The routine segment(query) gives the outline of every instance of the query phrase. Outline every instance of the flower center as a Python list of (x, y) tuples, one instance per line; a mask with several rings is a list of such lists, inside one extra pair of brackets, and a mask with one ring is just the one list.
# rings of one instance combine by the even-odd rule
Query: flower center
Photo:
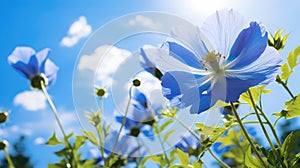
[(206, 70), (206, 71), (210, 71), (214, 73), (215, 74), (223, 74), (224, 70), (224, 69), (220, 67), (220, 61), (223, 59), (225, 59), (225, 56), (223, 56), (219, 53), (217, 53), (214, 51), (208, 53), (204, 56), (206, 57), (200, 61), (203, 63), (202, 68)]

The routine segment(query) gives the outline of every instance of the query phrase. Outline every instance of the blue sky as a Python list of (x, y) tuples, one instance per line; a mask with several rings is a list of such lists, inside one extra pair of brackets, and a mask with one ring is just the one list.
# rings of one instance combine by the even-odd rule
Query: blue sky
[[(37, 51), (47, 48), (53, 49), (49, 57), (60, 67), (58, 74), (58, 78), (55, 85), (48, 90), (62, 115), (64, 125), (69, 131), (73, 130), (77, 131), (80, 127), (79, 123), (76, 117), (74, 105), (73, 101), (72, 84), (74, 68), (78, 62), (78, 55), (86, 42), (96, 31), (100, 27), (117, 18), (134, 13), (148, 11), (154, 11), (172, 14), (185, 19), (194, 24), (201, 26), (204, 18), (218, 9), (232, 8), (238, 11), (243, 15), (250, 20), (255, 20), (263, 22), (272, 33), (278, 29), (284, 29), (286, 33), (291, 33), (288, 39), (286, 48), (280, 54), (285, 58), (289, 51), (293, 50), (296, 46), (300, 45), (300, 30), (297, 15), (300, 2), (293, 0), (287, 3), (277, 0), (273, 1), (269, 0), (261, 2), (257, 0), (247, 1), (230, 0), (220, 1), (216, 0), (208, 1), (186, 0), (167, 0), (163, 1), (155, 0), (150, 1), (142, 0), (136, 1), (130, 0), (125, 3), (122, 1), (106, 1), (92, 0), (83, 2), (78, 0), (68, 1), (61, 1), (57, 0), (47, 1), (30, 0), (26, 1), (22, 0), (2, 0), (0, 3), (0, 18), (2, 23), (0, 29), (0, 65), (2, 72), (0, 75), (1, 84), (0, 91), (0, 110), (10, 111), (10, 120), (5, 124), (0, 126), (0, 139), (5, 138), (13, 142), (19, 134), (24, 134), (28, 135), (27, 144), (28, 146), (27, 151), (37, 165), (37, 167), (44, 167), (48, 163), (57, 160), (51, 153), (54, 148), (42, 146), (38, 144), (44, 139), (48, 138), (56, 127), (53, 115), (41, 97), (34, 101), (37, 102), (26, 109), (18, 104), (16, 100), (17, 95), (26, 91), (30, 91), (29, 84), (27, 80), (19, 75), (13, 68), (8, 65), (7, 60), (8, 55), (18, 46), (29, 46), (33, 48)], [(266, 110), (271, 113), (282, 109), (284, 100), (290, 99), (281, 87), (275, 84), (269, 85), (274, 91), (274, 95), (265, 97)], [(84, 26), (82, 34), (77, 37), (85, 36), (71, 46), (64, 46), (61, 42), (64, 37), (66, 37), (71, 26), (76, 21)], [(120, 43), (120, 48), (133, 52), (138, 49), (136, 45), (143, 45), (149, 43), (155, 44), (161, 37), (151, 39), (148, 41), (132, 44), (124, 44)], [(298, 67), (295, 72), (290, 81), (290, 88), (295, 94), (300, 92), (298, 85), (300, 81), (300, 71)], [(137, 37), (131, 41), (137, 41), (142, 38)], [(35, 95), (35, 97), (40, 97), (39, 91)], [(278, 98), (274, 104), (274, 97)], [(71, 45), (70, 42), (64, 45)]]

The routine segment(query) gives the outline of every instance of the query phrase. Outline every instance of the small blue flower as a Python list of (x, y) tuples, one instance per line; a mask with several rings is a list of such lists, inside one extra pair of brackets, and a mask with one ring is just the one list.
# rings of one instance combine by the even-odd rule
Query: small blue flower
[[(152, 138), (153, 140), (154, 136), (152, 125), (155, 121), (157, 116), (158, 116), (158, 112), (161, 108), (157, 107), (155, 104), (151, 104), (150, 102), (144, 93), (140, 92), (138, 88), (133, 88), (130, 106), (129, 110), (124, 127), (130, 135), (138, 137), (137, 136), (141, 133), (142, 133), (147, 137)], [(115, 111), (114, 114), (117, 122), (121, 123), (124, 118), (124, 116)]]
[[(192, 155), (198, 157), (200, 151), (201, 145), (199, 141), (196, 137), (190, 133), (189, 133), (182, 137), (182, 139), (174, 146), (177, 148), (178, 148), (184, 152), (189, 153), (187, 154)], [(199, 137), (201, 136), (195, 131), (195, 135), (197, 135)]]
[[(123, 164), (127, 162), (135, 162), (135, 158), (137, 157), (141, 157), (145, 156), (146, 152), (146, 150), (130, 137), (125, 135), (121, 135), (118, 140), (116, 147), (114, 151), (115, 154), (119, 155), (118, 163), (117, 161), (114, 166), (119, 167)], [(87, 155), (88, 159), (94, 158), (95, 160), (95, 164), (103, 165), (105, 160), (110, 154), (114, 146), (114, 144), (116, 140), (118, 132), (114, 130), (109, 132), (108, 136), (105, 138), (104, 143), (104, 159), (102, 157), (100, 152), (99, 147), (96, 146), (90, 143), (87, 144), (89, 149), (88, 153)]]
[(57, 75), (58, 68), (48, 57), (50, 50), (49, 48), (44, 49), (41, 51), (37, 53), (31, 48), (29, 47), (16, 47), (12, 54), (8, 57), (8, 63), (12, 65), (13, 69), (14, 68), (25, 77), (31, 81), (31, 85), (35, 88), (39, 88), (36, 83), (41, 81), (34, 81), (37, 79), (43, 79), (46, 86), (50, 86), (55, 82)]
[(215, 104), (218, 99), (227, 102), (234, 102), (238, 100), (240, 95), (251, 87), (255, 86), (268, 84), (273, 81), (280, 67), (281, 59), (277, 50), (272, 47), (267, 46), (268, 38), (268, 34), (265, 30), (265, 27), (255, 22), (248, 24), (240, 14), (232, 10), (221, 10), (208, 17), (201, 28), (194, 26), (178, 27), (172, 30), (170, 37), (164, 44), (161, 50), (165, 49), (169, 52), (169, 56), (163, 55), (158, 55), (155, 64), (164, 74), (161, 79), (162, 83), (162, 90), (165, 97), (170, 100), (173, 105), (183, 108), (190, 107), (190, 113), (200, 113), (208, 109)]
[(140, 56), (141, 54), (140, 62), (141, 66), (148, 72), (160, 80), (163, 75), (163, 73), (156, 67), (155, 62), (155, 56), (158, 55), (160, 51), (156, 49), (156, 47), (149, 45), (144, 45), (140, 50)]

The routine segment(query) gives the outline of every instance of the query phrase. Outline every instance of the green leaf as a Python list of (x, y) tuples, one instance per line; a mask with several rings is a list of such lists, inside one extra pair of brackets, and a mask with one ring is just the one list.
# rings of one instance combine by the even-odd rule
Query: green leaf
[(167, 141), (172, 133), (177, 132), (175, 130), (171, 130), (165, 134), (163, 140), (165, 143)]
[(249, 147), (246, 153), (245, 160), (245, 165), (248, 167), (253, 168), (257, 168), (261, 167), (261, 165), (258, 159), (257, 159), (252, 156), (251, 147)]
[(118, 155), (112, 155), (112, 158), (111, 156), (108, 162), (108, 166), (111, 167), (112, 167), (112, 165), (118, 161), (119, 157)]
[(289, 69), (289, 67), (287, 63), (284, 63), (281, 67), (282, 74), (280, 76), (281, 80), (287, 80), (292, 73), (293, 71)]
[(184, 153), (183, 151), (178, 148), (176, 149), (180, 162), (184, 165), (188, 165), (189, 161), (189, 159), (188, 154)]
[(74, 145), (74, 149), (76, 150), (80, 148), (85, 142), (88, 138), (85, 136), (76, 136)]
[(193, 167), (196, 168), (202, 168), (203, 167), (201, 162), (197, 162), (197, 161), (193, 163)]
[(56, 135), (55, 131), (51, 137), (50, 137), (46, 143), (46, 145), (54, 146), (59, 144), (63, 144), (61, 141), (60, 142), (56, 136)]
[(217, 135), (226, 131), (226, 129), (221, 127), (208, 126), (202, 123), (196, 123), (197, 131), (200, 133), (198, 134), (209, 136)]
[[(265, 85), (261, 85), (263, 86), (252, 87), (249, 89), (251, 92), (254, 102), (255, 103), (257, 103), (259, 100), (259, 96), (262, 94), (266, 94), (271, 93), (271, 90), (265, 89)], [(244, 92), (240, 97), (240, 99), (244, 101), (249, 104), (251, 108), (253, 108), (251, 100), (248, 92)]]
[(96, 146), (99, 146), (99, 144), (95, 135), (93, 135), (95, 134), (89, 131), (83, 130), (82, 131), (88, 138), (91, 142), (92, 143)]
[(298, 64), (297, 60), (300, 55), (300, 51), (299, 53), (300, 49), (300, 46), (299, 46), (293, 51), (295, 52), (290, 52), (287, 59), (288, 61), (288, 63), (291, 69), (294, 69), (299, 63)]
[(194, 168), (194, 166), (190, 165), (179, 164), (175, 164), (169, 167), (170, 168)]
[(283, 153), (283, 156), (286, 158), (288, 158), (289, 155), (295, 146), (297, 142), (299, 139), (300, 135), (300, 131), (296, 131), (298, 132), (293, 132), (288, 135), (285, 140), (281, 148), (281, 153)]
[(155, 155), (151, 155), (144, 157), (141, 162), (140, 165), (140, 167), (144, 168), (146, 163), (147, 163), (148, 160), (152, 160), (153, 162), (160, 163), (161, 158), (158, 154), (157, 156)]
[(169, 120), (167, 121), (161, 125), (160, 130), (161, 132), (165, 130), (164, 129), (168, 126), (173, 123), (173, 120)]
[(165, 116), (166, 117), (175, 118), (177, 114), (178, 110), (178, 108), (177, 107), (173, 107), (171, 108), (167, 108), (161, 111), (161, 115)]
[(68, 153), (69, 149), (65, 148), (62, 149), (62, 150), (55, 152), (56, 155), (62, 157), (63, 156), (67, 156), (69, 152)]
[(295, 100), (291, 99), (293, 100), (288, 101), (285, 103), (286, 109), (284, 110), (282, 110), (286, 112), (286, 113), (284, 117), (287, 119), (288, 119), (300, 116), (300, 94), (298, 95), (297, 95)]

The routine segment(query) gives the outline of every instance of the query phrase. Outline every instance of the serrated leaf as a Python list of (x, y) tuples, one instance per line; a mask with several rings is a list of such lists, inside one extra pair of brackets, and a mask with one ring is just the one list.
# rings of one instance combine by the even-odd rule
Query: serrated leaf
[(189, 161), (189, 159), (188, 154), (184, 153), (183, 151), (178, 148), (177, 147), (176, 151), (178, 155), (180, 162), (184, 165), (188, 165)]
[(63, 144), (63, 142), (59, 141), (57, 137), (56, 138), (56, 134), (55, 131), (51, 137), (50, 137), (46, 143), (46, 145), (55, 146), (56, 145)]
[(287, 118), (285, 119), (288, 119), (300, 116), (300, 94), (296, 96), (295, 100), (291, 99), (293, 100), (288, 101), (285, 103), (286, 109), (285, 108), (286, 113), (285, 117)]
[(163, 140), (165, 142), (168, 140), (172, 133), (177, 132), (175, 130), (171, 130), (165, 134)]
[(292, 73), (292, 72), (289, 68), (289, 67), (287, 63), (284, 63), (281, 67), (282, 74), (280, 76), (281, 80), (287, 80)]
[(99, 146), (99, 144), (95, 135), (93, 135), (95, 134), (89, 131), (83, 130), (82, 131), (88, 138), (91, 142), (92, 143), (96, 146)]
[(161, 132), (165, 130), (164, 129), (168, 126), (173, 123), (173, 120), (169, 120), (167, 121), (161, 125), (160, 130)]
[(300, 54), (299, 52), (300, 48), (300, 46), (299, 46), (293, 51), (295, 52), (290, 52), (287, 58), (288, 63), (291, 69), (294, 69), (298, 64), (297, 60)]
[(217, 135), (225, 131), (226, 131), (226, 129), (221, 127), (208, 126), (202, 123), (196, 123), (197, 131), (200, 133), (198, 134), (209, 136)]
[(258, 159), (256, 159), (252, 156), (251, 147), (249, 147), (246, 153), (245, 158), (245, 165), (248, 167), (253, 168), (257, 168), (261, 167), (261, 165)]

